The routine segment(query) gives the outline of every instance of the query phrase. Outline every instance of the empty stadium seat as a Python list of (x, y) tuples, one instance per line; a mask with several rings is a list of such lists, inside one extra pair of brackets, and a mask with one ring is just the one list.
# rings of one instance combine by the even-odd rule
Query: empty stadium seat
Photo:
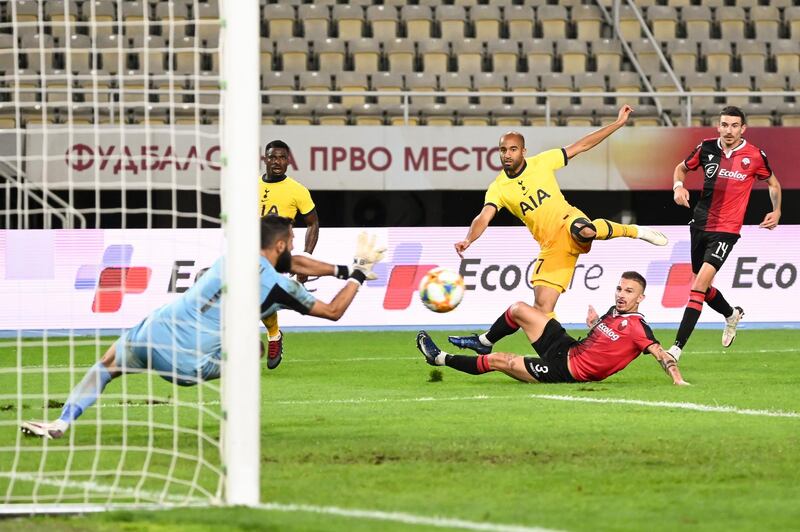
[(537, 10), (537, 18), (541, 24), (542, 32), (542, 36), (545, 38), (562, 39), (566, 38), (566, 32), (568, 16), (565, 6), (560, 5), (541, 5)]
[(170, 51), (174, 56), (174, 65), (170, 65), (175, 73), (182, 74), (189, 74), (198, 73), (203, 67), (199, 51), (194, 37), (185, 36), (180, 38), (176, 38), (171, 44)]
[(430, 39), (418, 43), (419, 54), (422, 62), (422, 70), (425, 72), (439, 74), (448, 72), (450, 54), (449, 47), (449, 43), (440, 39)]
[(498, 126), (515, 127), (521, 126), (525, 124), (524, 115), (524, 110), (519, 108), (515, 105), (505, 104), (504, 105), (493, 108), (491, 112), (493, 122)]
[(285, 4), (268, 4), (264, 7), (263, 16), (267, 23), (269, 37), (274, 40), (290, 38), (294, 36), (295, 11), (293, 6)]
[(94, 51), (91, 45), (91, 39), (85, 35), (76, 34), (69, 37), (63, 46), (65, 49), (64, 69), (74, 73), (83, 72), (87, 72), (94, 68)]
[(574, 74), (587, 71), (588, 62), (587, 44), (583, 41), (569, 39), (567, 40), (561, 40), (557, 42), (557, 50), (561, 58), (562, 72), (569, 74)]
[(790, 126), (795, 127), (800, 126), (800, 104), (793, 102), (783, 102), (778, 107), (777, 111), (780, 116), (781, 124), (784, 126)]
[[(724, 91), (738, 92), (743, 91), (752, 91), (750, 76), (747, 74), (727, 72), (729, 73), (722, 73), (720, 77), (720, 89)], [(748, 108), (750, 98), (747, 96), (726, 96), (726, 104)]]
[(539, 84), (536, 75), (531, 73), (515, 73), (507, 77), (509, 90), (515, 93), (519, 93), (519, 95), (515, 95), (513, 99), (513, 105), (519, 108), (521, 115), (522, 109), (534, 107), (538, 104), (537, 100), (539, 89)]
[(49, 24), (52, 36), (61, 38), (75, 33), (75, 23), (78, 19), (79, 11), (77, 2), (73, 0), (66, 1), (62, 0), (50, 0), (44, 4), (44, 14), (46, 19), (49, 19)]
[(489, 110), (483, 106), (475, 104), (471, 104), (457, 109), (458, 124), (466, 126), (488, 126), (490, 123), (490, 117)]
[(755, 127), (770, 127), (774, 124), (773, 115), (774, 107), (768, 106), (761, 103), (748, 103), (746, 109), (748, 126)]
[(427, 104), (415, 106), (419, 111), (422, 119), (425, 124), (431, 126), (454, 126), (456, 119), (454, 110), (447, 105), (434, 103), (430, 104)]
[[(326, 72), (311, 72), (306, 71), (298, 73), (298, 84), (300, 90), (309, 91), (326, 91), (331, 90), (332, 84), (331, 75)], [(305, 102), (313, 107), (320, 107), (330, 103), (330, 96), (313, 95), (315, 96), (304, 96)]]
[(439, 24), (439, 32), (442, 39), (452, 41), (463, 39), (465, 37), (466, 21), (466, 11), (463, 6), (447, 5), (442, 5), (436, 9), (436, 18)]
[(604, 39), (599, 39), (592, 42), (592, 52), (595, 59), (595, 70), (601, 72), (616, 72), (620, 70), (622, 64), (623, 52), (621, 45), (618, 40)]
[[(269, 90), (295, 90), (295, 77), (294, 73), (280, 72), (264, 72), (262, 75), (262, 88)], [(272, 95), (268, 97), (268, 103), (277, 107), (286, 106), (290, 105), (294, 102), (294, 98), (289, 95)]]
[[(439, 83), (444, 92), (467, 92), (471, 90), (471, 80), (469, 75), (458, 73), (447, 73), (439, 76)], [(470, 102), (468, 96), (449, 96), (445, 95), (445, 103), (454, 109), (467, 106)]]
[(384, 39), (393, 38), (397, 36), (398, 22), (398, 17), (396, 8), (390, 6), (374, 5), (368, 7), (366, 11), (366, 19), (370, 24), (373, 37)]
[(463, 73), (478, 73), (482, 72), (484, 59), (483, 50), (483, 45), (480, 41), (471, 39), (463, 39), (452, 42), (452, 47), (457, 63), (457, 71)]
[[(428, 72), (419, 72), (421, 73), (406, 74), (405, 79), (406, 85), (410, 91), (422, 91), (429, 92), (438, 90), (438, 84), (436, 75)], [(434, 103), (436, 98), (435, 96), (417, 96), (412, 93), (411, 98), (412, 103), (419, 105)]]
[(384, 125), (384, 113), (383, 108), (379, 105), (367, 103), (352, 108), (351, 110), (353, 123), (356, 125), (376, 126), (380, 125)]
[(601, 31), (604, 20), (600, 8), (596, 5), (579, 5), (571, 8), (571, 18), (574, 22), (576, 27), (577, 38), (587, 41), (592, 41), (601, 38)]
[(676, 31), (677, 25), (677, 13), (674, 7), (666, 6), (652, 6), (647, 8), (647, 19), (650, 23), (653, 34), (656, 39), (665, 40), (674, 39), (677, 35)]
[(581, 73), (576, 73), (573, 77), (575, 90), (581, 92), (580, 104), (586, 108), (586, 106), (597, 106), (603, 104), (603, 97), (584, 96), (583, 93), (590, 93), (607, 92), (606, 85), (605, 74), (600, 72), (585, 72)]
[(26, 56), (26, 69), (32, 71), (42, 71), (53, 67), (53, 56), (54, 40), (52, 36), (47, 34), (38, 34), (26, 33), (21, 36), (20, 51)]
[(338, 38), (345, 40), (361, 39), (364, 28), (364, 12), (361, 7), (353, 5), (334, 5), (332, 11), (332, 18), (338, 29)]
[(529, 39), (522, 41), (523, 49), (523, 55), (526, 59), (529, 72), (536, 73), (552, 71), (553, 57), (553, 42), (549, 40), (537, 39)]
[[(572, 92), (572, 79), (570, 75), (559, 73), (546, 73), (541, 76), (541, 85), (544, 92)], [(571, 104), (571, 97), (550, 96), (549, 99), (551, 110), (556, 110), (560, 108)]]
[(771, 42), (777, 72), (784, 73), (791, 73), (800, 70), (800, 43), (793, 39), (781, 39)]
[(217, 0), (205, 2), (200, 2), (191, 5), (194, 11), (195, 25), (195, 36), (199, 41), (214, 42), (218, 42), (218, 38), (220, 30), (220, 20), (219, 5)]
[(705, 60), (707, 72), (715, 74), (727, 73), (732, 71), (732, 53), (729, 40), (707, 40), (701, 42), (701, 50)]
[[(500, 92), (505, 91), (505, 80), (503, 75), (492, 73), (481, 73), (473, 76), (474, 85), (476, 90), (480, 92)], [(480, 105), (488, 109), (503, 105), (503, 97), (499, 96), (486, 96), (480, 95)]]
[[(687, 73), (684, 78), (684, 85), (687, 90), (696, 92), (717, 91), (716, 77), (703, 73)], [(714, 113), (719, 106), (714, 102), (714, 97), (710, 96), (696, 96), (692, 98), (692, 106), (693, 112), (703, 111), (709, 113)]]
[[(372, 89), (379, 91), (402, 91), (404, 87), (402, 74), (393, 72), (382, 72), (371, 75)], [(385, 105), (394, 105), (402, 103), (402, 96), (398, 95), (394, 96), (377, 96), (378, 104)]]
[(767, 60), (767, 52), (766, 43), (762, 41), (744, 40), (736, 43), (737, 50), (742, 73), (743, 72), (757, 75), (765, 71)]
[[(800, 6), (793, 6), (791, 7), (787, 7), (784, 11), (784, 18), (789, 31), (789, 37), (794, 40), (800, 39)], [(773, 2), (772, 5), (776, 5)]]
[[(608, 76), (608, 83), (610, 91), (621, 92), (637, 92), (641, 90), (641, 81), (638, 73), (632, 72), (611, 72)], [(615, 98), (617, 107), (626, 104), (634, 106), (638, 104), (639, 98), (634, 96), (621, 96)]]
[(273, 70), (273, 57), (274, 53), (273, 44), (271, 40), (262, 37), (260, 40), (260, 72), (263, 73)]
[(491, 64), (491, 71), (502, 74), (515, 72), (518, 70), (519, 58), (519, 44), (515, 41), (500, 39), (487, 41), (487, 49)]
[[(336, 75), (336, 84), (338, 89), (344, 93), (349, 92), (358, 92), (367, 91), (369, 87), (366, 74), (357, 72), (341, 72)], [(341, 98), (341, 103), (345, 108), (349, 109), (354, 107), (363, 105), (366, 101), (366, 96), (362, 95), (357, 95), (347, 96), (343, 95)]]
[[(757, 91), (782, 92), (786, 90), (787, 82), (786, 76), (783, 74), (766, 72), (754, 77), (755, 84)], [(761, 102), (766, 105), (774, 107), (784, 102), (784, 96), (760, 96)], [(790, 89), (793, 86), (789, 85)]]
[(283, 71), (289, 71), (300, 72), (308, 69), (308, 60), (309, 52), (307, 42), (301, 38), (287, 38), (276, 40), (276, 49), (277, 53), (280, 58)]
[(83, 16), (91, 25), (89, 34), (98, 37), (105, 35), (110, 35), (116, 31), (116, 13), (114, 0), (91, 0), (83, 2)]
[(8, 16), (12, 21), (21, 23), (32, 22), (38, 22), (39, 16), (40, 3), (35, 0), (16, 0), (6, 5), (6, 12)]
[(626, 41), (636, 40), (642, 37), (641, 32), (641, 25), (632, 8), (622, 2), (619, 9), (619, 26), (620, 32)]
[(481, 41), (489, 41), (498, 39), (500, 35), (501, 20), (501, 16), (499, 7), (494, 5), (475, 5), (470, 10), (470, 20), (473, 22), (475, 38)]
[(535, 16), (533, 11), (529, 6), (514, 5), (505, 7), (504, 13), (510, 39), (523, 40), (533, 38)]
[(323, 40), (318, 40), (314, 42), (314, 50), (317, 60), (317, 66), (320, 71), (332, 72), (336, 73), (344, 70), (346, 57), (345, 50), (345, 44), (343, 40), (327, 38)]
[(777, 39), (779, 37), (780, 19), (780, 13), (775, 6), (768, 6), (758, 5), (750, 8), (750, 17), (753, 22), (756, 38), (762, 41)]
[(594, 125), (593, 109), (593, 105), (573, 104), (569, 104), (569, 105), (562, 107), (559, 111), (563, 125), (573, 127), (589, 127)]
[(414, 43), (406, 39), (395, 39), (384, 42), (384, 49), (386, 54), (389, 71), (394, 72), (409, 73), (415, 71), (415, 50)]
[(318, 125), (327, 125), (340, 126), (347, 125), (348, 121), (347, 111), (341, 104), (335, 103), (329, 103), (322, 106), (313, 108)]
[(745, 28), (746, 16), (743, 8), (736, 6), (725, 6), (716, 8), (716, 19), (719, 25), (721, 37), (728, 40), (740, 40), (745, 38)]
[(312, 125), (314, 120), (312, 107), (308, 104), (295, 103), (288, 106), (280, 108), (280, 115), (284, 124), (289, 125)]
[(309, 5), (302, 5), (298, 7), (298, 18), (303, 29), (303, 34), (306, 40), (314, 40), (325, 39), (329, 36), (330, 30), (330, 13), (327, 6), (311, 4)]
[[(367, 73), (379, 72), (380, 60), (380, 47), (378, 42), (370, 38), (360, 38), (349, 42), (348, 46), (353, 62), (353, 68), (356, 72)], [(413, 43), (410, 48), (412, 48), (411, 59), (413, 64)]]
[[(654, 47), (652, 42), (646, 38), (633, 40), (630, 44), (632, 50), (635, 55), (637, 60), (642, 68), (645, 72), (652, 73), (660, 71), (662, 66), (660, 58)], [(597, 70), (601, 70), (599, 66)]]
[(14, 38), (11, 34), (0, 33), (0, 71), (8, 75), (12, 74), (17, 67), (17, 58), (13, 50), (14, 42)]
[(186, 22), (189, 18), (189, 13), (187, 5), (183, 2), (169, 1), (160, 1), (155, 4), (155, 19), (157, 22), (156, 26), (160, 29), (160, 34), (168, 39), (172, 39), (173, 37), (177, 40), (186, 35)]
[(406, 5), (401, 8), (401, 16), (405, 23), (406, 29), (406, 37), (413, 40), (418, 40), (427, 39), (432, 37), (432, 22), (433, 16), (431, 8), (427, 6), (413, 5)]
[(692, 72), (696, 72), (697, 64), (697, 42), (689, 40), (680, 39), (676, 40), (667, 41), (667, 49), (670, 59), (670, 63), (674, 71), (681, 74)]

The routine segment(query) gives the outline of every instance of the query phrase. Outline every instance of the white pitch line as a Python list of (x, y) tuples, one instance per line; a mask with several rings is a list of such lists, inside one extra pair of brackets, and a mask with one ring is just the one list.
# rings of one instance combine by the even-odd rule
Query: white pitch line
[[(390, 362), (404, 360), (422, 360), (422, 356), (397, 356), (375, 357), (330, 358), (308, 359), (296, 359), (286, 355), (285, 363), (330, 363), (383, 361)], [(735, 354), (769, 354), (800, 353), (800, 348), (774, 349), (754, 349), (742, 350), (742, 352), (731, 351), (721, 348), (716, 350), (696, 351), (687, 350), (686, 355), (724, 355), (728, 353)], [(67, 364), (52, 364), (47, 366), (39, 365), (22, 365), (21, 369), (78, 369), (82, 368), (89, 369), (92, 365), (77, 365), (71, 366)], [(535, 356), (532, 352), (523, 356)], [(15, 368), (3, 368), (6, 370), (12, 370)]]
[[(149, 502), (162, 500), (162, 495), (158, 493), (126, 487), (114, 487), (106, 484), (102, 484), (92, 481), (76, 481), (64, 479), (54, 479), (40, 476), (30, 473), (11, 473), (1, 472), (0, 477), (10, 479), (16, 481), (29, 482), (61, 488), (69, 488), (76, 489), (104, 494), (122, 495), (128, 497), (139, 497), (149, 499)], [(163, 500), (190, 504), (207, 503), (207, 500), (194, 497), (182, 497), (168, 494), (163, 496)]]
[(731, 406), (708, 405), (685, 402), (650, 401), (615, 398), (597, 398), (573, 396), (540, 394), (529, 394), (525, 395), (514, 395), (494, 396), (482, 395), (458, 397), (432, 397), (369, 399), (365, 398), (318, 400), (304, 400), (294, 401), (288, 400), (274, 401), (274, 403), (285, 405), (338, 404), (365, 404), (422, 402), (484, 400), (533, 399), (554, 400), (591, 403), (616, 404), (624, 404), (657, 408), (669, 408), (689, 410), (703, 412), (728, 413), (755, 416), (791, 418), (800, 418), (800, 413), (780, 411), (752, 409), (743, 409)]
[(411, 525), (493, 532), (556, 532), (552, 529), (483, 522), (478, 522), (452, 518), (424, 516), (400, 512), (387, 512), (372, 510), (354, 509), (326, 506), (317, 506), (302, 504), (265, 503), (256, 507), (261, 509), (272, 511), (313, 513), (346, 517), (360, 519), (387, 521)]

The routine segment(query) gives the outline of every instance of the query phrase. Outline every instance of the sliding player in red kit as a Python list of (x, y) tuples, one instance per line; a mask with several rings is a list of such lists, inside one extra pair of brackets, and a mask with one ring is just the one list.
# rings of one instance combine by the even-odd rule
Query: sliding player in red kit
[(651, 353), (676, 385), (687, 385), (680, 373), (675, 359), (660, 346), (638, 309), (640, 303), (644, 298), (646, 281), (638, 272), (623, 272), (615, 294), (615, 305), (601, 317), (590, 305), (586, 323), (591, 329), (589, 335), (579, 342), (568, 334), (557, 320), (522, 302), (515, 303), (506, 311), (505, 320), (515, 330), (522, 328), (540, 357), (528, 357), (498, 352), (485, 355), (471, 356), (450, 354), (440, 350), (425, 331), (419, 331), (416, 345), (430, 365), (447, 366), (466, 373), (477, 375), (492, 371), (500, 371), (520, 381), (534, 383), (570, 383), (602, 380), (622, 370), (643, 352)]
[(703, 140), (683, 162), (679, 163), (674, 172), (674, 201), (679, 205), (689, 208), (689, 193), (683, 185), (688, 172), (703, 168), (704, 180), (703, 189), (690, 222), (691, 252), (692, 271), (695, 275), (688, 302), (673, 345), (668, 352), (678, 359), (695, 327), (705, 303), (725, 317), (726, 324), (722, 336), (722, 346), (729, 347), (735, 339), (737, 326), (744, 313), (742, 307), (731, 307), (719, 290), (712, 285), (715, 275), (727, 258), (738, 239), (753, 184), (757, 180), (766, 180), (773, 209), (761, 222), (760, 227), (772, 230), (777, 226), (781, 215), (781, 186), (770, 168), (765, 152), (741, 138), (746, 129), (746, 117), (739, 107), (728, 106), (721, 111), (718, 129), (720, 137)]

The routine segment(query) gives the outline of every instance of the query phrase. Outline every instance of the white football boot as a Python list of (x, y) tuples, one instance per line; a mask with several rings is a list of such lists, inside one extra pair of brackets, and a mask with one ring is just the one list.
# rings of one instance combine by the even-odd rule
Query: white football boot
[(638, 234), (637, 238), (645, 241), (657, 246), (666, 246), (669, 241), (665, 234), (662, 233), (646, 226), (633, 225), (637, 228)]
[(49, 439), (58, 439), (64, 436), (68, 426), (65, 422), (61, 421), (49, 422), (39, 422), (29, 421), (21, 423), (20, 428), (21, 432), (29, 436), (34, 436)]
[(722, 344), (724, 348), (730, 347), (736, 337), (738, 324), (744, 315), (744, 310), (740, 307), (736, 306), (733, 310), (733, 314), (729, 317), (725, 319), (726, 324), (722, 334)]

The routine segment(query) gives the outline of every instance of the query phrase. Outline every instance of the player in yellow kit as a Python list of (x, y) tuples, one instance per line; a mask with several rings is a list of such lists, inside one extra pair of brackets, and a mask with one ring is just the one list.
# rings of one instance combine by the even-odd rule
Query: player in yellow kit
[[(570, 284), (579, 255), (590, 251), (593, 241), (621, 237), (638, 238), (662, 247), (668, 243), (666, 236), (647, 227), (621, 224), (604, 219), (591, 220), (579, 209), (569, 204), (562, 194), (554, 172), (565, 166), (573, 157), (594, 147), (625, 124), (633, 109), (626, 105), (620, 109), (617, 121), (584, 137), (565, 148), (548, 150), (526, 159), (525, 140), (519, 132), (509, 132), (501, 137), (499, 149), (503, 170), (488, 188), (482, 210), (472, 223), (465, 239), (455, 244), (455, 249), (461, 258), (471, 244), (480, 237), (500, 209), (507, 209), (524, 223), (540, 246), (540, 252), (534, 264), (531, 282), (534, 288), (535, 308), (553, 317), (557, 300)], [(458, 347), (471, 349), (481, 354), (490, 352), (493, 344), (518, 329), (503, 313), (487, 332), (481, 335), (451, 336), (449, 341)]]
[[(319, 221), (315, 206), (308, 189), (300, 183), (286, 174), (290, 158), (290, 147), (282, 140), (273, 140), (265, 146), (266, 173), (261, 176), (259, 183), (259, 211), (261, 216), (276, 215), (296, 220), (298, 214), (302, 216), (307, 227), (305, 238), (304, 253), (312, 254), (317, 242), (319, 233)], [(268, 332), (268, 348), (267, 367), (274, 370), (281, 362), (283, 349), (282, 334), (279, 328), (277, 312), (263, 319)], [(307, 281), (307, 276), (297, 275), (298, 282), (303, 283)]]

